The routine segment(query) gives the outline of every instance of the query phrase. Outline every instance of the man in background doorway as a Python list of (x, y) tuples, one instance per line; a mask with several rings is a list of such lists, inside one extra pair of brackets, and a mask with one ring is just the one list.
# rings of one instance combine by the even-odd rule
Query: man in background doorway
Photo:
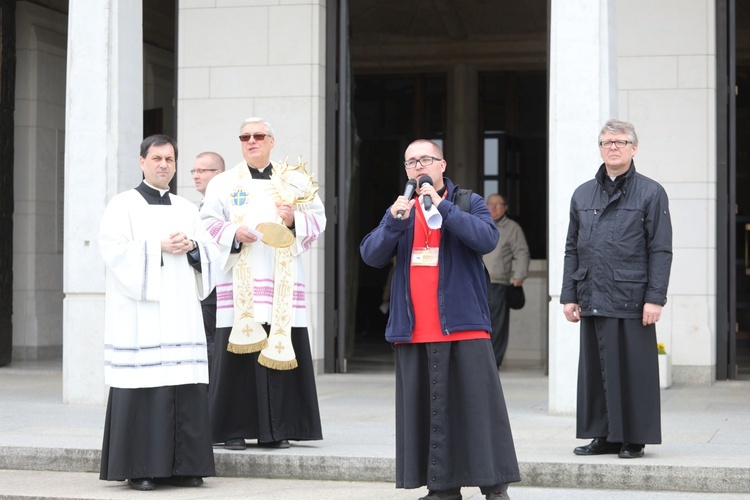
[(510, 219), (507, 215), (508, 207), (505, 197), (500, 194), (492, 194), (487, 199), (487, 204), (492, 218), (500, 233), (498, 243), (493, 251), (483, 256), (483, 261), (489, 272), (491, 284), (488, 296), (492, 326), (492, 341), (497, 367), (500, 368), (507, 348), (509, 336), (509, 322), (510, 308), (508, 304), (507, 297), (510, 287), (521, 287), (528, 274), (530, 257), (529, 250), (523, 231), (518, 223)]

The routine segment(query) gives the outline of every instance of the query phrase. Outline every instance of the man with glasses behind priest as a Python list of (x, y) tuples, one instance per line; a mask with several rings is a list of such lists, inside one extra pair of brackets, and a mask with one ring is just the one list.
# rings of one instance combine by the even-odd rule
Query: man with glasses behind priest
[[(207, 151), (198, 154), (194, 160), (193, 167), (190, 171), (192, 177), (197, 191), (204, 197), (207, 186), (211, 179), (221, 173), (225, 170), (225, 164), (223, 159), (218, 153)], [(214, 287), (209, 296), (201, 301), (202, 310), (204, 322), (204, 328), (206, 336), (208, 360), (209, 374), (212, 366), (214, 347), (214, 341), (216, 326), (216, 291)], [(199, 203), (199, 209), (203, 204), (203, 198)]]
[(253, 117), (241, 122), (239, 139), (244, 160), (209, 182), (200, 214), (208, 230), (218, 244), (224, 273), (217, 281), (217, 324), (214, 356), (209, 388), (209, 409), (214, 443), (223, 443), (227, 450), (244, 450), (248, 439), (256, 439), (259, 447), (290, 448), (290, 441), (323, 439), (307, 323), (306, 283), (301, 255), (308, 250), (325, 229), (326, 221), (323, 204), (317, 193), (317, 185), (305, 171), (304, 164), (293, 166), (269, 161), (275, 143), (272, 126), (261, 118)]

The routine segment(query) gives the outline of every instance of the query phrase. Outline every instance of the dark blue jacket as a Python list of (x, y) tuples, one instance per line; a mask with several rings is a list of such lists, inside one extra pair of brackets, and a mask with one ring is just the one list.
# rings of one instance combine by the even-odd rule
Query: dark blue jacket
[[(478, 330), (492, 332), (487, 297), (487, 282), (481, 257), (495, 248), (500, 236), (482, 196), (472, 193), (471, 198), (470, 212), (462, 211), (454, 202), (459, 187), (444, 177), (448, 192), (447, 196), (437, 207), (443, 219), (439, 252), (438, 306), (441, 328), (445, 335), (455, 332)], [(386, 329), (386, 339), (390, 342), (409, 342), (413, 336), (414, 316), (410, 291), (410, 265), (413, 241), (415, 210), (411, 210), (409, 219), (398, 220), (391, 216), (389, 207), (379, 225), (362, 240), (360, 247), (360, 252), (365, 264), (380, 268), (392, 263), (393, 256), (397, 257), (391, 285), (390, 314)]]
[(665, 305), (672, 261), (672, 231), (667, 194), (661, 185), (651, 179), (636, 172), (634, 162), (610, 196), (605, 188), (606, 170), (602, 164), (595, 178), (577, 188), (571, 199), (570, 220), (566, 243), (562, 287), (560, 303), (579, 303), (582, 316), (600, 316), (616, 318), (641, 318), (644, 303)]

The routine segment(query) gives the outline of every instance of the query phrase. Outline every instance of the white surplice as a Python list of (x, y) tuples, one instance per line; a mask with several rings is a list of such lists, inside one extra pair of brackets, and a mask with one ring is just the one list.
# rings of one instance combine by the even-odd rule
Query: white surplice
[[(200, 300), (209, 295), (214, 286), (219, 273), (216, 244), (204, 228), (195, 205), (181, 197), (169, 194), (172, 205), (149, 205), (137, 190), (129, 190), (113, 197), (102, 216), (99, 242), (107, 272), (105, 318), (105, 382), (114, 388), (144, 388), (208, 382), (206, 342)], [(202, 273), (190, 266), (187, 255), (161, 252), (161, 241), (178, 230), (197, 242), (200, 252)]]

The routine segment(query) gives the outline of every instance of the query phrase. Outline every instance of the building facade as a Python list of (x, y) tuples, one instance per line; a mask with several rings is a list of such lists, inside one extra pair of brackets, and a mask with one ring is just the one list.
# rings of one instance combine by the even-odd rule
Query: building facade
[(259, 115), (275, 125), (274, 161), (302, 159), (319, 182), (329, 221), (325, 237), (307, 256), (313, 356), (322, 372), (349, 371), (363, 355), (389, 356), (382, 337), (384, 318), (379, 311), (388, 273), (361, 266), (356, 246), (404, 187), (401, 154), (411, 139), (424, 136), (443, 143), (449, 178), (484, 195), (501, 190), (511, 199), (511, 215), (524, 227), (532, 252), (531, 274), (526, 283), (527, 306), (512, 314), (508, 366), (536, 366), (549, 372), (550, 412), (574, 412), (579, 329), (565, 322), (559, 297), (569, 201), (574, 187), (593, 177), (600, 162), (596, 144), (599, 128), (611, 116), (633, 122), (639, 135), (638, 170), (663, 184), (670, 197), (674, 234), (674, 260), (669, 298), (657, 330), (671, 357), (675, 384), (710, 385), (714, 380), (742, 376), (748, 369), (744, 299), (747, 271), (743, 196), (746, 192), (741, 135), (744, 129), (745, 25), (750, 16), (732, 0), (616, 0), (480, 2), (475, 0), (439, 0), (427, 6), (408, 0), (395, 5), (369, 0), (184, 0), (152, 3), (123, 0), (0, 1), (4, 20), (10, 12), (15, 22), (10, 28), (3, 22), (3, 38), (13, 33), (13, 52), (3, 43), (1, 82), (8, 79), (8, 61), (14, 60), (12, 163), (1, 165), (12, 170), (12, 321), (0, 337), (12, 341), (12, 359), (63, 358), (65, 402), (104, 402), (102, 339), (104, 268), (96, 246), (100, 215), (110, 197), (139, 183), (138, 145), (145, 133), (162, 132), (175, 136), (180, 147), (175, 188), (179, 195), (198, 201), (189, 172), (194, 156), (205, 150), (217, 151), (230, 167), (242, 160), (237, 136), (242, 119)]

